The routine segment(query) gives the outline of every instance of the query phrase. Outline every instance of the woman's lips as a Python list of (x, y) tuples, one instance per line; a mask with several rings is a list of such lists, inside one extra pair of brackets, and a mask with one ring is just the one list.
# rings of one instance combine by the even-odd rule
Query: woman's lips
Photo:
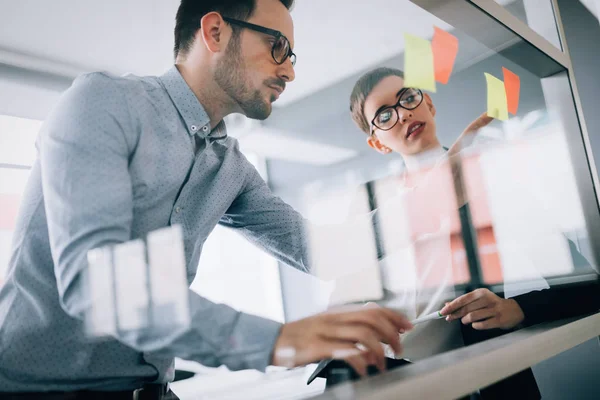
[(405, 137), (408, 140), (414, 140), (418, 135), (422, 133), (427, 123), (419, 121), (415, 121), (408, 126), (407, 133)]

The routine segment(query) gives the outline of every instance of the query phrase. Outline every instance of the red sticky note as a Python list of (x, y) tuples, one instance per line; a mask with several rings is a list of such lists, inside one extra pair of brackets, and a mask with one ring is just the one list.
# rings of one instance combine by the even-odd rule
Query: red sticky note
[(458, 39), (451, 34), (439, 28), (434, 26), (435, 31), (432, 41), (432, 47), (434, 58), (435, 80), (443, 84), (447, 84), (451, 75), (458, 51)]
[(508, 106), (508, 110), (511, 114), (516, 115), (518, 110), (520, 95), (520, 80), (519, 76), (504, 67), (503, 66), (503, 71), (505, 88)]

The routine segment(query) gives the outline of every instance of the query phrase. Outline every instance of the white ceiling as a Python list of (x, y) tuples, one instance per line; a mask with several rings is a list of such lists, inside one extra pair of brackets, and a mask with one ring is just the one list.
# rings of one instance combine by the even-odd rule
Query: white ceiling
[[(174, 18), (179, 0), (18, 0), (0, 0), (0, 62), (28, 67), (42, 71), (75, 75), (83, 71), (104, 70), (119, 74), (128, 73), (158, 75), (172, 65), (172, 49)], [(368, 3), (343, 0), (298, 0), (292, 14), (295, 20), (296, 52), (298, 56), (295, 82), (291, 84), (276, 105), (283, 106), (392, 57), (402, 51), (402, 33), (406, 32), (425, 37), (431, 36), (434, 24), (448, 30), (448, 25), (406, 0), (372, 0)]]
[(583, 5), (593, 14), (596, 18), (600, 18), (600, 0), (580, 0)]
[(172, 62), (171, 54), (174, 19), (178, 0), (104, 0), (100, 1), (84, 0), (0, 0), (0, 47), (80, 69), (87, 70), (105, 70), (117, 73), (155, 74), (167, 68)]

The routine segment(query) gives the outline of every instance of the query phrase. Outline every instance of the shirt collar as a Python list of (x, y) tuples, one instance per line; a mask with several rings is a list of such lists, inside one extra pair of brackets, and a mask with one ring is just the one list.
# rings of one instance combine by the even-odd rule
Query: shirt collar
[[(211, 134), (211, 127), (209, 117), (201, 103), (188, 85), (175, 65), (173, 65), (168, 71), (159, 78), (184, 121), (188, 132), (192, 136), (197, 134), (201, 137), (205, 137)], [(218, 132), (218, 136), (222, 136), (225, 129), (223, 120), (213, 130)]]

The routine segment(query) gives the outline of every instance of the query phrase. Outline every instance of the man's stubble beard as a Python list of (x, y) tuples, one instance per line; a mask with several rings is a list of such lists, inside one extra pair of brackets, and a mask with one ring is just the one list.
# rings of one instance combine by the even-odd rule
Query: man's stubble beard
[(264, 100), (262, 94), (259, 90), (250, 88), (246, 79), (245, 68), (241, 55), (240, 40), (239, 34), (232, 37), (227, 47), (225, 57), (219, 61), (215, 75), (215, 81), (222, 89), (226, 93), (234, 100), (248, 118), (260, 120), (266, 119), (271, 114), (271, 105)]

